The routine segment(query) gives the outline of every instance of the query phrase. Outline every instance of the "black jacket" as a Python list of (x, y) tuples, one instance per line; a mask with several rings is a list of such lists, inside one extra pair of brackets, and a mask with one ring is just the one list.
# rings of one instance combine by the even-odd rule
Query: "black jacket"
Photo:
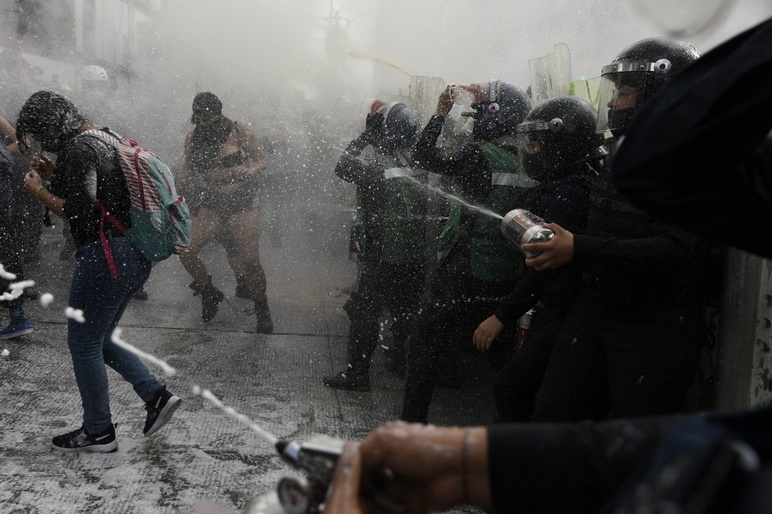
[(764, 236), (772, 210), (772, 142), (770, 138), (772, 103), (772, 18), (708, 52), (666, 85), (637, 115), (617, 151), (612, 164), (613, 181), (622, 193), (643, 210), (695, 233), (768, 257), (772, 257), (772, 240)]

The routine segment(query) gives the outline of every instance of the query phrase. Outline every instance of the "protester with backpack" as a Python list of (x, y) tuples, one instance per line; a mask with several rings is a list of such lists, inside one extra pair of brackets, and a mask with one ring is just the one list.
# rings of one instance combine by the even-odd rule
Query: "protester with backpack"
[[(56, 165), (41, 155), (35, 157), (25, 178), (25, 188), (54, 213), (69, 220), (71, 233), (78, 247), (68, 302), (74, 313), (68, 320), (67, 338), (84, 412), (82, 426), (74, 431), (55, 437), (52, 442), (53, 449), (63, 453), (86, 452), (112, 452), (118, 448), (110, 410), (106, 364), (128, 381), (146, 405), (147, 415), (143, 432), (146, 437), (152, 435), (168, 421), (181, 401), (162, 385), (136, 355), (113, 342), (113, 332), (132, 298), (148, 278), (152, 264), (128, 235), (133, 226), (132, 202), (117, 148), (105, 139), (84, 133), (94, 128), (68, 99), (54, 92), (38, 91), (26, 101), (18, 116), (17, 135), (23, 150), (27, 150), (26, 141), (31, 137), (40, 143), (44, 151), (57, 154)], [(124, 228), (106, 221), (105, 212), (109, 212)], [(43, 179), (52, 181), (49, 190), (43, 185)]]

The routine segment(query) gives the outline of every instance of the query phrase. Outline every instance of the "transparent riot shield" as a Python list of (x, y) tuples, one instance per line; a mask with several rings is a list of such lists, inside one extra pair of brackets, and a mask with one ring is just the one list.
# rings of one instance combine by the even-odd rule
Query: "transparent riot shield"
[(569, 85), (572, 80), (570, 54), (568, 46), (562, 43), (554, 45), (554, 51), (543, 57), (532, 59), (528, 61), (530, 80), (531, 96), (534, 107), (548, 99), (568, 94)]

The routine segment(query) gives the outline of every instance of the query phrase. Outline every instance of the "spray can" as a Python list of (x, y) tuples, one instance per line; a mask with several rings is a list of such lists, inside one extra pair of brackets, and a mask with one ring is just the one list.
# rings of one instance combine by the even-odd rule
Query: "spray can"
[(537, 309), (533, 308), (522, 315), (519, 319), (517, 324), (516, 335), (516, 348), (519, 349), (522, 347), (525, 342), (530, 326), (533, 317)]
[[(516, 245), (523, 252), (521, 245), (528, 243), (545, 242), (551, 240), (554, 236), (554, 232), (543, 226), (544, 220), (538, 216), (524, 209), (514, 209), (506, 214), (502, 220), (501, 225), (501, 229), (504, 237)], [(533, 252), (524, 252), (527, 258), (533, 257), (537, 254)]]

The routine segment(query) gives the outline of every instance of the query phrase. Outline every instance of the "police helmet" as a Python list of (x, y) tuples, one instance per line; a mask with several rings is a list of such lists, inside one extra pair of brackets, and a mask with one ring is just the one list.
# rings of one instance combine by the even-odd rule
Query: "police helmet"
[(499, 80), (494, 80), (489, 82), (485, 96), (471, 105), (475, 112), (463, 114), (474, 117), (475, 121), (472, 131), (472, 135), (475, 140), (482, 141), (493, 140), (503, 136), (515, 134), (517, 126), (524, 119), (531, 107), (531, 101), (526, 92), (515, 86)]
[(595, 131), (596, 123), (596, 110), (585, 100), (571, 96), (561, 96), (549, 99), (533, 109), (517, 127), (517, 136), (518, 156), (522, 167), (530, 178), (541, 181), (552, 180), (576, 173), (581, 164), (592, 160), (598, 157), (599, 139)]
[(598, 111), (598, 131), (623, 131), (631, 122), (637, 110), (651, 98), (671, 79), (700, 57), (694, 46), (681, 41), (664, 37), (651, 37), (639, 41), (622, 50), (610, 64), (603, 67), (601, 74), (601, 86)]
[(393, 102), (379, 108), (377, 112), (382, 120), (382, 126), (380, 132), (380, 137), (376, 144), (377, 148), (384, 152), (389, 152), (398, 149), (412, 146), (415, 141), (417, 132), (417, 120), (415, 114), (403, 103), (397, 102)]

